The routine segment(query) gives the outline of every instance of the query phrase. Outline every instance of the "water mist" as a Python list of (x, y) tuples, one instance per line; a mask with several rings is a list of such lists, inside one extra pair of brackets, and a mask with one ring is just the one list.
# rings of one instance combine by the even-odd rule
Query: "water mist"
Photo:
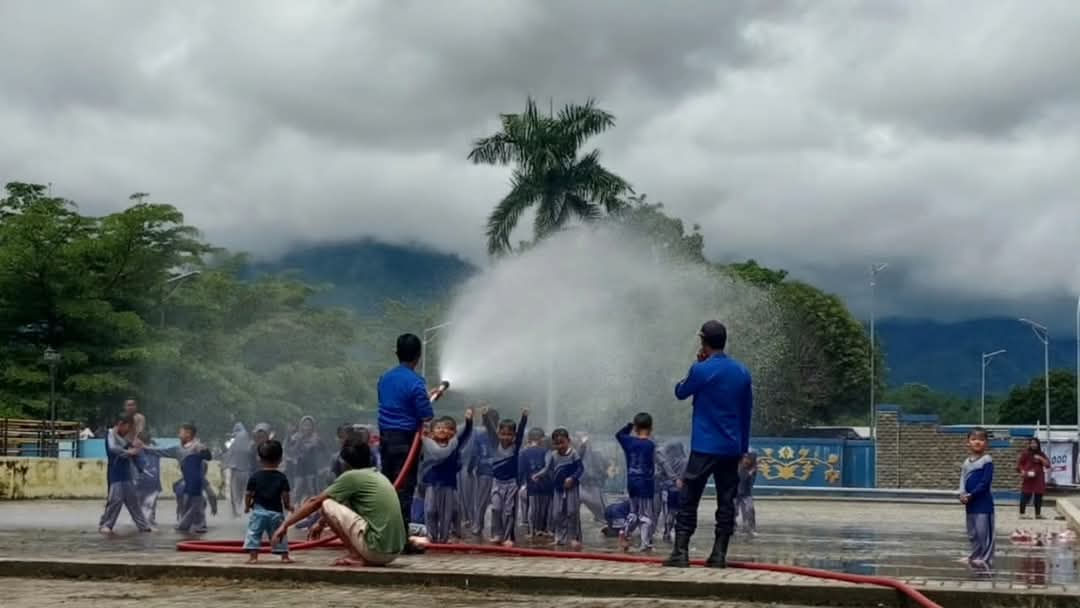
[(689, 405), (675, 402), (672, 385), (684, 376), (699, 346), (697, 332), (703, 321), (714, 318), (726, 323), (729, 333), (729, 352), (746, 362), (757, 379), (771, 374), (785, 341), (774, 323), (775, 309), (764, 292), (701, 264), (676, 263), (650, 241), (623, 227), (602, 226), (572, 228), (549, 238), (524, 253), (502, 260), (464, 285), (456, 297), (443, 335), (439, 370), (468, 401), (488, 400), (507, 418), (526, 405), (534, 411), (531, 426), (563, 426), (600, 433), (613, 432), (637, 411), (650, 411), (656, 420), (657, 433), (684, 435), (688, 432)]

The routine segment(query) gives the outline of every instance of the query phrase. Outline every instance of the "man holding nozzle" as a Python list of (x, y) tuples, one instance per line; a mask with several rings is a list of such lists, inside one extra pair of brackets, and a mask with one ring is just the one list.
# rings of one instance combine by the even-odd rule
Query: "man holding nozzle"
[(699, 504), (710, 476), (714, 480), (716, 491), (715, 536), (712, 550), (706, 561), (706, 567), (725, 568), (728, 547), (735, 525), (735, 499), (739, 482), (738, 468), (741, 458), (749, 449), (752, 403), (751, 375), (744, 365), (725, 354), (727, 331), (721, 322), (713, 320), (705, 323), (699, 332), (700, 350), (685, 379), (676, 384), (674, 392), (679, 401), (693, 397), (691, 450), (683, 477), (677, 483), (680, 493), (679, 510), (676, 517), (674, 548), (664, 565), (670, 567), (689, 567), (689, 542), (696, 529)]
[[(433, 417), (433, 410), (425, 379), (415, 371), (422, 355), (422, 344), (420, 338), (412, 334), (403, 334), (397, 340), (396, 349), (399, 365), (386, 372), (378, 381), (378, 418), (382, 472), (392, 483), (396, 480), (406, 463), (415, 436), (421, 425)], [(401, 512), (406, 530), (410, 521), (410, 512), (417, 479), (417, 465), (413, 464), (401, 487), (397, 489)]]

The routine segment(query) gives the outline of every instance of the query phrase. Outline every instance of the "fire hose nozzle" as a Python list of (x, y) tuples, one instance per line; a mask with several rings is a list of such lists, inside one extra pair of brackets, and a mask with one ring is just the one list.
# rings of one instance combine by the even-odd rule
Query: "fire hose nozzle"
[(430, 393), (429, 398), (431, 401), (435, 401), (441, 398), (448, 389), (450, 384), (447, 380), (443, 380), (436, 389), (435, 389)]

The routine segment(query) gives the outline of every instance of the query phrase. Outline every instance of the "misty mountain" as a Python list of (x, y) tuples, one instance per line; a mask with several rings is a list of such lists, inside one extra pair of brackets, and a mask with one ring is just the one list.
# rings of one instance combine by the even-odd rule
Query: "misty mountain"
[[(987, 382), (989, 392), (1004, 392), (1014, 385), (1026, 383), (1043, 372), (1043, 348), (1029, 328), (1012, 319), (983, 319), (946, 323), (925, 319), (898, 319), (880, 320), (877, 325), (877, 339), (885, 349), (890, 387), (912, 382), (926, 384), (936, 390), (963, 395), (977, 395), (979, 390), (981, 354), (1004, 348), (1007, 353), (994, 359), (988, 369)], [(416, 305), (435, 300), (476, 272), (477, 268), (459, 257), (416, 246), (385, 244), (372, 239), (295, 248), (276, 260), (256, 262), (251, 269), (255, 273), (291, 272), (311, 283), (328, 287), (314, 298), (317, 304), (348, 307), (366, 313), (378, 313), (384, 300), (393, 299)], [(1074, 369), (1075, 365), (1075, 342), (1072, 336), (1058, 330), (1051, 330), (1050, 367)]]
[[(979, 395), (982, 353), (1004, 349), (1008, 352), (994, 358), (987, 368), (987, 393), (1002, 393), (1015, 385), (1026, 384), (1044, 372), (1044, 347), (1029, 327), (1013, 319), (978, 319), (952, 323), (944, 323), (921, 319), (890, 319), (878, 322), (876, 335), (886, 354), (889, 386), (896, 386), (908, 383), (923, 383), (936, 390), (963, 395)], [(1076, 342), (1072, 332), (1050, 329), (1050, 368), (1076, 369)]]
[(388, 244), (369, 239), (355, 241), (312, 245), (293, 249), (273, 261), (260, 261), (253, 264), (251, 270), (255, 274), (293, 273), (306, 282), (325, 288), (312, 299), (317, 305), (350, 307), (363, 313), (378, 313), (384, 301), (391, 299), (415, 305), (434, 301), (476, 272), (476, 267), (459, 257), (416, 246)]

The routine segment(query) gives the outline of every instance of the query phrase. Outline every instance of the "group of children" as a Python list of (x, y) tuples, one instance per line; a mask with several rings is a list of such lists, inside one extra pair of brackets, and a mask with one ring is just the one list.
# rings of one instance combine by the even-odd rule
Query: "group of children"
[(126, 508), (132, 520), (141, 532), (151, 532), (156, 526), (157, 501), (162, 490), (160, 479), (160, 457), (171, 458), (179, 462), (182, 478), (174, 488), (177, 494), (177, 530), (183, 532), (204, 533), (207, 529), (206, 518), (207, 494), (209, 487), (206, 481), (207, 462), (212, 458), (210, 450), (198, 440), (196, 426), (189, 424), (181, 425), (178, 433), (179, 445), (167, 448), (157, 448), (145, 432), (133, 436), (134, 420), (129, 415), (121, 415), (106, 437), (108, 492), (104, 512), (99, 522), (99, 530), (105, 534), (111, 534), (121, 511)]
[[(603, 534), (618, 537), (620, 546), (627, 551), (636, 536), (641, 551), (651, 551), (659, 527), (668, 542), (673, 535), (686, 452), (679, 441), (659, 447), (653, 436), (653, 419), (642, 412), (614, 435), (626, 461), (626, 497), (605, 505), (603, 484), (608, 472), (585, 476), (590, 447), (586, 436), (575, 444), (566, 428), (557, 428), (549, 435), (539, 427), (528, 428), (528, 411), (523, 409), (519, 420), (501, 419), (494, 409), (482, 408), (480, 428), (474, 430), (473, 409), (466, 410), (462, 429), (452, 417), (444, 416), (430, 422), (423, 437), (418, 486), (411, 519), (418, 533), (439, 544), (466, 538), (465, 531), (506, 547), (516, 544), (519, 525), (533, 541), (548, 539), (556, 545), (580, 548), (582, 541), (581, 507), (585, 493), (600, 501), (597, 515), (604, 521)], [(198, 440), (195, 425), (180, 425), (178, 446), (160, 449), (144, 434), (132, 438), (133, 420), (122, 415), (107, 435), (109, 495), (99, 526), (103, 533), (111, 533), (121, 509), (126, 508), (140, 532), (156, 528), (156, 504), (161, 491), (160, 457), (173, 458), (180, 462), (181, 478), (173, 487), (177, 495), (177, 532), (206, 533), (206, 508), (215, 498), (205, 477), (212, 452)], [(254, 562), (261, 539), (272, 534), (292, 506), (297, 483), (283, 473), (284, 449), (264, 425), (258, 425), (245, 449), (250, 466), (242, 468), (244, 512), (251, 513), (245, 543)], [(754, 514), (751, 496), (756, 463), (749, 457), (742, 468), (738, 511), (746, 530), (753, 532)], [(338, 432), (340, 442), (360, 440), (377, 443), (377, 437), (362, 425), (343, 425)], [(318, 491), (317, 482), (302, 474), (301, 491), (308, 496)], [(327, 468), (332, 476), (343, 472), (336, 454)], [(287, 544), (274, 547), (274, 553), (289, 561)]]
[[(604, 505), (602, 479), (585, 475), (590, 446), (587, 437), (574, 444), (567, 429), (558, 427), (548, 436), (543, 429), (535, 427), (526, 432), (529, 411), (523, 410), (520, 420), (501, 419), (495, 409), (480, 409), (482, 429), (474, 429), (472, 408), (466, 411), (462, 430), (451, 416), (439, 417), (428, 426), (424, 438), (418, 490), (411, 510), (415, 533), (426, 536), (434, 543), (454, 542), (466, 537), (465, 532), (508, 547), (515, 545), (519, 526), (532, 541), (549, 538), (558, 546), (580, 548), (582, 541), (581, 508), (585, 494), (595, 495), (601, 502), (598, 515), (604, 520), (604, 535), (617, 536), (621, 547), (627, 551), (636, 536), (642, 551), (651, 551), (660, 522), (665, 540), (672, 538), (686, 456), (682, 443), (673, 442), (660, 447), (653, 437), (653, 417), (642, 412), (614, 435), (626, 459), (627, 498)], [(740, 496), (743, 527), (752, 532), (754, 524), (752, 489), (757, 464), (752, 458), (744, 461)]]
[[(462, 530), (483, 535), (490, 510), (489, 542), (513, 547), (520, 523), (532, 539), (552, 536), (556, 545), (580, 548), (583, 460), (590, 447), (587, 438), (574, 446), (566, 428), (556, 428), (549, 436), (536, 426), (527, 432), (528, 410), (523, 410), (519, 421), (499, 418), (497, 411), (485, 408), (480, 411), (483, 429), (473, 431), (473, 409), (466, 410), (461, 432), (454, 418), (445, 415), (430, 422), (423, 438), (417, 497), (413, 506), (412, 520), (433, 543), (444, 543), (463, 538)], [(199, 441), (194, 424), (180, 425), (177, 446), (159, 449), (145, 433), (133, 436), (134, 419), (123, 414), (107, 434), (108, 470), (108, 497), (99, 525), (101, 533), (112, 533), (120, 512), (126, 509), (139, 531), (150, 532), (156, 527), (157, 500), (161, 492), (160, 457), (177, 459), (183, 477), (176, 483), (178, 532), (205, 533), (207, 504), (213, 495), (205, 478), (211, 451)], [(625, 457), (627, 497), (604, 507), (605, 535), (616, 536), (625, 551), (637, 535), (641, 551), (651, 551), (657, 527), (662, 521), (664, 538), (670, 540), (686, 458), (682, 443), (672, 442), (660, 448), (652, 436), (653, 420), (648, 413), (640, 413), (614, 435)], [(258, 427), (251, 448), (253, 467), (245, 485), (245, 512), (252, 512), (246, 541), (253, 562), (260, 539), (273, 533), (291, 507), (289, 479), (281, 471), (283, 446)], [(989, 568), (994, 555), (994, 503), (991, 490), (994, 469), (985, 428), (973, 428), (968, 435), (969, 456), (962, 464), (959, 490), (960, 502), (965, 505), (972, 566)], [(757, 465), (752, 453), (743, 458), (736, 509), (743, 531), (756, 533), (752, 491)], [(340, 441), (371, 440), (367, 430), (353, 425), (339, 430)], [(289, 561), (287, 545), (273, 548), (285, 561)], [(313, 481), (304, 475), (307, 494), (317, 491)], [(329, 465), (332, 473), (339, 474), (337, 459)]]

